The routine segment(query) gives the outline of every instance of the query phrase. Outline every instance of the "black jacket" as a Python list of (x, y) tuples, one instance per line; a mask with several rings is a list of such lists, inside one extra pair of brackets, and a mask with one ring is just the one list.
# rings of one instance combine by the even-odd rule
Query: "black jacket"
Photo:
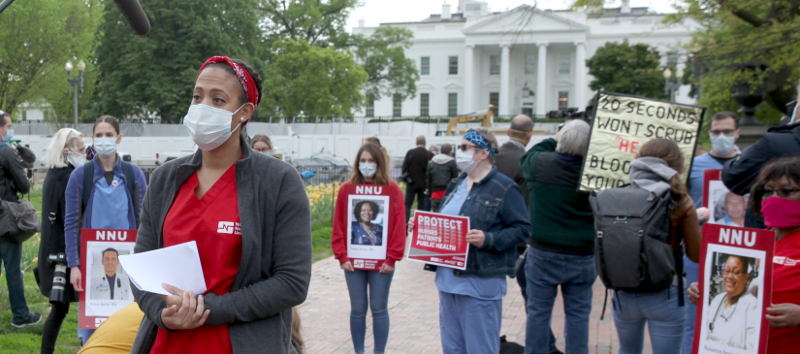
[(427, 167), (427, 185), (431, 192), (442, 191), (446, 189), (452, 179), (458, 177), (459, 171), (455, 161), (452, 157), (442, 154), (434, 156), (434, 157)]
[(0, 199), (15, 202), (19, 200), (18, 193), (28, 193), (30, 186), (25, 172), (22, 166), (20, 158), (15, 149), (7, 145), (0, 146)]
[[(38, 256), (39, 261), (37, 267), (40, 290), (44, 296), (49, 297), (52, 283), (54, 268), (47, 260), (49, 255), (65, 251), (64, 226), (65, 202), (65, 191), (69, 177), (74, 168), (70, 166), (61, 168), (51, 168), (47, 173), (44, 181), (43, 190), (41, 226), (41, 237)], [(68, 280), (65, 289), (65, 301), (76, 301), (76, 296)], [(69, 274), (69, 268), (66, 273)]]
[(520, 188), (523, 192), (523, 196), (527, 205), (528, 201), (527, 188), (520, 166), (520, 159), (525, 153), (525, 149), (510, 141), (501, 146), (498, 153), (495, 157), (495, 165), (500, 173), (504, 174), (513, 180)]
[(402, 173), (407, 175), (411, 180), (410, 186), (411, 186), (415, 189), (422, 189), (427, 188), (426, 183), (426, 176), (429, 154), (426, 148), (418, 145), (417, 147), (409, 150), (404, 159), (402, 167)]
[(752, 184), (764, 165), (770, 160), (781, 157), (800, 155), (800, 122), (770, 128), (766, 134), (752, 145), (744, 150), (739, 157), (728, 162), (722, 172), (722, 180), (728, 189), (737, 194), (742, 195), (749, 193)]

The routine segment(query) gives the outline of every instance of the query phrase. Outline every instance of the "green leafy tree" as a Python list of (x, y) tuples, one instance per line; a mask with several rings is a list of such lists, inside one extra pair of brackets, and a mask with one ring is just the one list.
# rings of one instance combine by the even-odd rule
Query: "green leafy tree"
[[(57, 116), (71, 117), (72, 97), (63, 66), (67, 60), (72, 60), (74, 64), (80, 58), (87, 60), (94, 45), (94, 33), (100, 18), (101, 5), (99, 0), (40, 0), (36, 1), (17, 1), (7, 8), (0, 16), (0, 41), (3, 45), (0, 51), (0, 78), (0, 108), (12, 114), (22, 102), (46, 100), (56, 112)], [(91, 77), (92, 65), (88, 61), (86, 75)], [(88, 81), (84, 90), (91, 92), (93, 85)]]
[(594, 90), (603, 90), (638, 95), (657, 99), (666, 98), (664, 82), (659, 60), (660, 55), (657, 49), (645, 44), (639, 44), (631, 45), (626, 41), (622, 43), (610, 42), (599, 48), (592, 58), (588, 59), (586, 63), (590, 73), (594, 78), (590, 84), (590, 88)]
[(116, 7), (108, 0), (104, 15), (104, 22), (100, 29), (100, 42), (96, 52), (96, 60), (99, 70), (97, 91), (94, 96), (93, 115), (108, 113), (122, 118), (149, 117), (160, 117), (161, 121), (169, 123), (179, 123), (189, 106), (196, 70), (203, 61), (212, 55), (225, 55), (243, 59), (261, 72), (265, 48), (258, 25), (257, 0), (198, 1), (194, 0), (141, 0), (142, 5), (152, 24), (151, 32), (145, 36), (135, 35)]
[(334, 116), (350, 116), (353, 109), (361, 104), (363, 97), (359, 90), (367, 80), (367, 75), (363, 69), (357, 65), (349, 51), (314, 46), (303, 40), (284, 39), (273, 43), (273, 60), (267, 66), (265, 86), (270, 92), (265, 98), (269, 101), (265, 106), (274, 109), (270, 113), (276, 116), (293, 117), (299, 115), (301, 111), (307, 116), (317, 117)]
[(264, 16), (263, 27), (265, 31), (265, 35), (270, 42), (281, 40), (286, 38), (294, 40), (304, 40), (313, 45), (324, 47), (331, 45), (338, 47), (347, 46), (349, 39), (345, 26), (349, 15), (359, 0), (329, 0), (325, 1), (315, 0), (260, 0), (259, 7)]
[(416, 92), (416, 81), (420, 78), (414, 62), (405, 56), (405, 50), (411, 47), (412, 32), (406, 29), (394, 27), (378, 27), (370, 37), (356, 36), (354, 39), (356, 56), (369, 76), (364, 90), (366, 95), (375, 100), (397, 93), (405, 99), (414, 97)]

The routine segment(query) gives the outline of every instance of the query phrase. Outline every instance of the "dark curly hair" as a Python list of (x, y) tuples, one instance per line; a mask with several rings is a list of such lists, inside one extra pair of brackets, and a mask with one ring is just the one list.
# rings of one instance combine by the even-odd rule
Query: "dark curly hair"
[(372, 219), (369, 221), (374, 221), (376, 218), (380, 209), (379, 208), (378, 204), (373, 201), (369, 200), (361, 200), (354, 206), (353, 212), (355, 219), (360, 222), (360, 213), (362, 208), (366, 203), (370, 206), (373, 212)]

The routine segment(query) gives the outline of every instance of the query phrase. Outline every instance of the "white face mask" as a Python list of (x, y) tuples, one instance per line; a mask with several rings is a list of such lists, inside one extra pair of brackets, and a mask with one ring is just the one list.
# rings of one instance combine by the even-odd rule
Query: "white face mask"
[(712, 146), (712, 150), (718, 154), (725, 155), (731, 152), (735, 149), (735, 144), (736, 136), (728, 136), (723, 134), (719, 134), (719, 135), (711, 137)]
[(66, 162), (77, 168), (78, 167), (82, 165), (86, 162), (86, 159), (85, 154), (83, 154), (75, 152), (69, 152), (66, 158)]
[(233, 129), (230, 128), (231, 121), (234, 114), (240, 110), (244, 105), (240, 106), (235, 112), (230, 112), (226, 110), (217, 108), (202, 104), (191, 105), (183, 121), (183, 125), (187, 127), (193, 140), (202, 150), (207, 151), (213, 150), (222, 145), (232, 134), (236, 130), (241, 126), (241, 122)]
[(363, 177), (368, 178), (373, 178), (376, 173), (377, 169), (377, 165), (376, 163), (368, 162), (361, 162), (363, 163), (359, 163), (359, 170)]
[(96, 152), (101, 155), (106, 156), (114, 155), (116, 152), (116, 138), (108, 137), (104, 137), (100, 138), (94, 138), (93, 145)]
[(472, 149), (462, 150), (458, 149), (456, 153), (456, 162), (459, 168), (462, 171), (468, 174), (477, 166), (478, 162), (473, 159), (474, 155), (474, 150)]

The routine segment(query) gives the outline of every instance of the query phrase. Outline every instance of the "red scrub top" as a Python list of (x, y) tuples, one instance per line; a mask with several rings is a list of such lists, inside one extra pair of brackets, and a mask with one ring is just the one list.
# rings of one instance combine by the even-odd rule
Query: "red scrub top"
[[(777, 241), (775, 248), (773, 267), (773, 279), (772, 304), (789, 303), (800, 304), (800, 232), (795, 232)], [(767, 349), (769, 353), (792, 353), (800, 346), (800, 327), (794, 326), (786, 328), (770, 328), (768, 345)]]
[[(207, 289), (207, 293), (221, 295), (230, 292), (240, 265), (242, 241), (236, 190), (236, 171), (234, 163), (201, 198), (197, 198), (194, 191), (199, 185), (197, 173), (193, 174), (181, 187), (163, 225), (164, 247), (196, 240)], [(227, 325), (209, 326), (205, 325), (194, 329), (169, 332), (160, 328), (150, 353), (233, 353)]]

